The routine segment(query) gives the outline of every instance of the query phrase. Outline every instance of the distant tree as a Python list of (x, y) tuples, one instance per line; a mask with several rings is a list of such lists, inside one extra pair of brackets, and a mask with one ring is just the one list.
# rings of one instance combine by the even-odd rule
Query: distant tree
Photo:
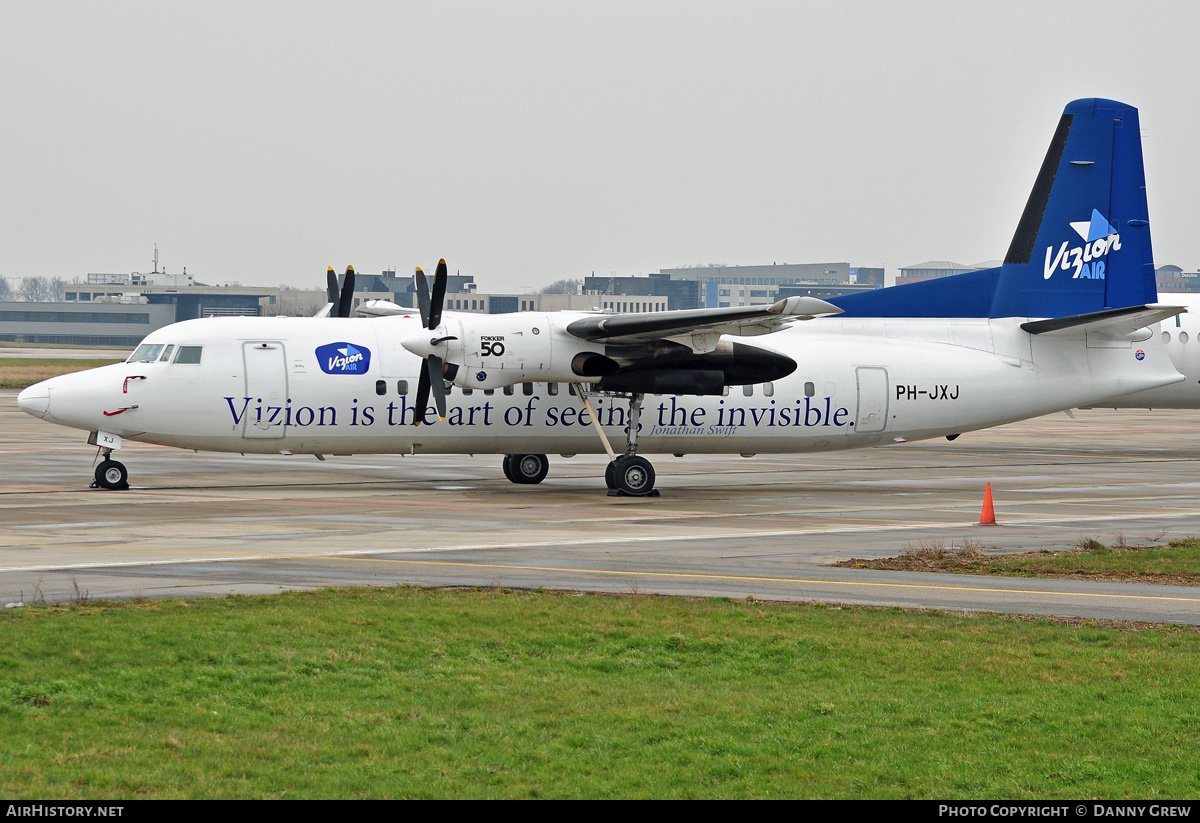
[(26, 302), (45, 302), (49, 286), (47, 278), (32, 276), (22, 278), (18, 292), (20, 299)]
[(541, 293), (546, 294), (575, 294), (579, 293), (579, 289), (583, 282), (582, 278), (565, 278), (554, 282), (542, 289)]
[(3, 277), (0, 277), (0, 301), (11, 301), (14, 297), (11, 286), (7, 278)]
[(62, 277), (54, 277), (48, 280), (45, 299), (54, 302), (63, 302), (65, 299), (65, 291), (67, 283)]

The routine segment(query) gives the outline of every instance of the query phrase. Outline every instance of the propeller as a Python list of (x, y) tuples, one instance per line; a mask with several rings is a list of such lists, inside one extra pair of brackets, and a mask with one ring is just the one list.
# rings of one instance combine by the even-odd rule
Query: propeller
[(328, 302), (334, 307), (338, 306), (340, 289), (337, 275), (332, 267), (327, 267), (327, 286)]
[(402, 342), (405, 347), (424, 358), (424, 366), (419, 377), (416, 400), (417, 413), (414, 417), (415, 426), (420, 426), (432, 391), (440, 419), (446, 420), (447, 406), (444, 378), (445, 364), (443, 356), (445, 343), (458, 338), (442, 333), (430, 337), (428, 333), (439, 331), (447, 281), (447, 266), (444, 259), (439, 261), (434, 277), (432, 293), (429, 288), (428, 281), (421, 268), (416, 269), (414, 277), (418, 305), (424, 330)]
[(354, 271), (352, 266), (348, 266), (340, 286), (337, 275), (332, 267), (327, 267), (327, 289), (328, 301), (332, 307), (331, 316), (346, 318), (350, 317), (354, 290)]

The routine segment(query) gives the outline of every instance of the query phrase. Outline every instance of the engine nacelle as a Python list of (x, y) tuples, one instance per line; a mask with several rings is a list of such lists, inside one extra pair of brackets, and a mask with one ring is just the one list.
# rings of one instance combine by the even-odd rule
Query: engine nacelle
[(572, 382), (593, 383), (616, 371), (618, 365), (604, 356), (602, 345), (583, 341), (561, 331), (561, 322), (552, 323), (547, 315), (527, 312), (498, 315), (456, 315), (448, 312), (441, 325), (446, 334), (458, 338), (447, 342), (446, 364), (459, 367), (447, 376), (455, 385), (466, 388), (493, 389), (525, 382)]

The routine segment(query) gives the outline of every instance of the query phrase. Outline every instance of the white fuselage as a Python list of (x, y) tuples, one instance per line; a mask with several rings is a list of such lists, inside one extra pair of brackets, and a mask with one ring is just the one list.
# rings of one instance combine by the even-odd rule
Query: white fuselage
[[(415, 316), (370, 319), (218, 318), (188, 321), (154, 331), (144, 342), (203, 348), (198, 363), (127, 362), (49, 380), (21, 393), (21, 407), (52, 422), (132, 440), (199, 450), (333, 454), (368, 453), (596, 453), (604, 449), (582, 404), (565, 383), (529, 383), (491, 390), (450, 389), (447, 419), (440, 422), (432, 405), (420, 411), (413, 406), (422, 362), (398, 342), (421, 328)], [(731, 387), (725, 396), (645, 396), (638, 449), (642, 453), (778, 453), (845, 449), (956, 434), (1084, 405), (1135, 392), (1173, 392), (1181, 379), (1157, 330), (1119, 340), (1027, 334), (1019, 328), (1025, 318), (895, 319), (827, 317), (800, 323), (776, 334), (753, 338), (752, 345), (786, 354), (800, 365), (793, 374), (770, 383)], [(589, 397), (607, 434), (622, 449), (629, 401), (605, 395)], [(512, 316), (541, 328), (560, 322), (543, 313)], [(319, 362), (318, 348), (328, 354), (333, 343), (350, 352)], [(356, 363), (366, 371), (352, 371), (356, 351), (370, 354)], [(413, 426), (416, 414), (423, 414), (424, 426)]]
[(1090, 406), (1101, 408), (1151, 408), (1200, 409), (1200, 294), (1163, 294), (1159, 299), (1162, 304), (1188, 307), (1188, 312), (1162, 322), (1154, 327), (1172, 363), (1186, 379), (1167, 386), (1114, 398)]

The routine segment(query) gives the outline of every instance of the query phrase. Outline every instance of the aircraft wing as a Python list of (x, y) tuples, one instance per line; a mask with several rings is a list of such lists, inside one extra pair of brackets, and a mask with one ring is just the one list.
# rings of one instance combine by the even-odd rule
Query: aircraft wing
[(755, 335), (772, 333), (797, 320), (808, 320), (821, 315), (840, 314), (843, 310), (825, 301), (810, 297), (789, 297), (767, 306), (734, 307), (596, 316), (579, 319), (568, 324), (565, 331), (583, 340), (621, 345), (643, 343), (664, 339), (673, 339), (690, 346), (697, 351), (712, 351), (721, 335)]
[(401, 306), (389, 300), (376, 299), (366, 301), (357, 307), (355, 311), (361, 316), (376, 317), (399, 315), (411, 315), (416, 313), (417, 309)]

